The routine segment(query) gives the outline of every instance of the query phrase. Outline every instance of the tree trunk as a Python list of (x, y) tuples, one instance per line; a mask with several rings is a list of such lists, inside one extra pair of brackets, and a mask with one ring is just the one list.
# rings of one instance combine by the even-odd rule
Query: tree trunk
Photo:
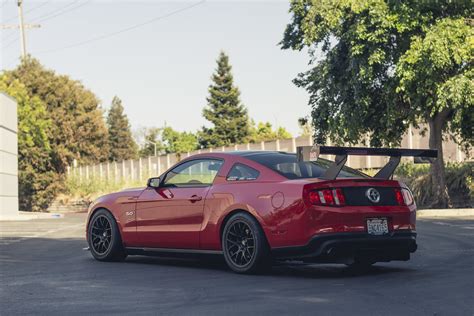
[(429, 120), (429, 126), (430, 130), (429, 139), (429, 145), (430, 149), (438, 149), (438, 158), (431, 164), (430, 168), (432, 181), (433, 198), (433, 207), (445, 208), (451, 205), (446, 184), (445, 169), (443, 156), (442, 133), (445, 123), (446, 115), (443, 113), (439, 113)]

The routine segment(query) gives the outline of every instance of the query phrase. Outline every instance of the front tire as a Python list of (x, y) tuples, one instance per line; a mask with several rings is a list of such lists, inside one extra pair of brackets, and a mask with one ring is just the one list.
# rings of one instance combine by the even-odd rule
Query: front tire
[(102, 209), (94, 213), (89, 223), (87, 234), (87, 239), (91, 253), (96, 260), (103, 261), (123, 261), (127, 256), (124, 250), (119, 230), (115, 219), (109, 211)]
[(268, 244), (264, 232), (255, 218), (248, 214), (242, 212), (234, 215), (228, 220), (224, 228), (221, 240), (225, 259), (227, 264), (234, 272), (241, 273), (252, 273), (261, 272), (270, 265), (270, 254)]

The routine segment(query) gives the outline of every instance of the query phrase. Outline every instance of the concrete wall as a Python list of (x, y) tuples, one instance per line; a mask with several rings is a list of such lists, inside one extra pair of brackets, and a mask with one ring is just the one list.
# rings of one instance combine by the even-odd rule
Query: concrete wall
[(0, 218), (14, 217), (18, 215), (18, 153), (17, 130), (17, 106), (16, 101), (0, 91)]

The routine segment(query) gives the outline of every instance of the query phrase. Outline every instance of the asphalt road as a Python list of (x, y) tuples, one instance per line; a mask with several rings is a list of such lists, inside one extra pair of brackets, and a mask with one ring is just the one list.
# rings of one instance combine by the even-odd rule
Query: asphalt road
[(71, 214), (64, 218), (15, 222), (0, 222), (0, 315), (33, 314), (98, 314), (102, 315), (124, 313), (137, 315), (148, 314), (185, 315), (251, 315), (255, 314), (326, 315), (474, 315), (474, 218), (418, 220), (419, 248), (410, 261), (378, 264), (365, 273), (356, 273), (342, 265), (292, 265), (276, 266), (269, 274), (257, 276), (238, 275), (230, 272), (222, 261), (165, 259), (141, 257), (129, 257), (124, 263), (104, 263), (95, 261), (88, 252), (81, 249), (87, 245), (83, 237), (84, 214)]

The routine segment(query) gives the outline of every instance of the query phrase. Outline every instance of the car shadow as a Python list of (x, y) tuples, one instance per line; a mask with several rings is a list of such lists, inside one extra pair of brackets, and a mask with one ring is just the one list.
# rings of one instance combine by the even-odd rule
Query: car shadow
[[(414, 269), (389, 266), (385, 264), (376, 264), (363, 270), (359, 269), (355, 269), (342, 264), (307, 264), (291, 262), (279, 262), (273, 264), (270, 269), (258, 274), (259, 276), (307, 278), (322, 279), (332, 279), (382, 275), (402, 273), (409, 273), (415, 271)], [(219, 257), (189, 258), (163, 257), (130, 256), (126, 259), (126, 263), (154, 265), (160, 265), (187, 268), (206, 270), (212, 270), (233, 273), (227, 266), (223, 258)]]
[[(37, 265), (44, 261), (62, 262), (65, 270), (71, 263), (84, 260), (89, 264), (96, 263), (88, 251), (81, 250), (88, 244), (82, 239), (70, 239), (66, 238), (56, 239), (34, 238), (16, 242), (3, 237), (4, 242), (13, 243), (2, 247), (0, 262), (23, 263), (30, 262)], [(402, 263), (396, 266), (383, 263), (374, 265), (365, 270), (355, 270), (341, 264), (302, 264), (295, 262), (277, 262), (271, 268), (258, 275), (258, 277), (279, 277), (315, 279), (330, 279), (353, 278), (368, 276), (392, 275), (412, 273), (416, 271), (413, 266), (399, 267), (407, 263)], [(204, 271), (224, 273), (231, 275), (236, 275), (227, 266), (222, 256), (201, 256), (188, 257), (166, 257), (130, 256), (122, 263), (109, 263), (101, 266), (100, 270), (113, 264), (137, 265), (164, 266), (175, 268), (191, 269)]]

